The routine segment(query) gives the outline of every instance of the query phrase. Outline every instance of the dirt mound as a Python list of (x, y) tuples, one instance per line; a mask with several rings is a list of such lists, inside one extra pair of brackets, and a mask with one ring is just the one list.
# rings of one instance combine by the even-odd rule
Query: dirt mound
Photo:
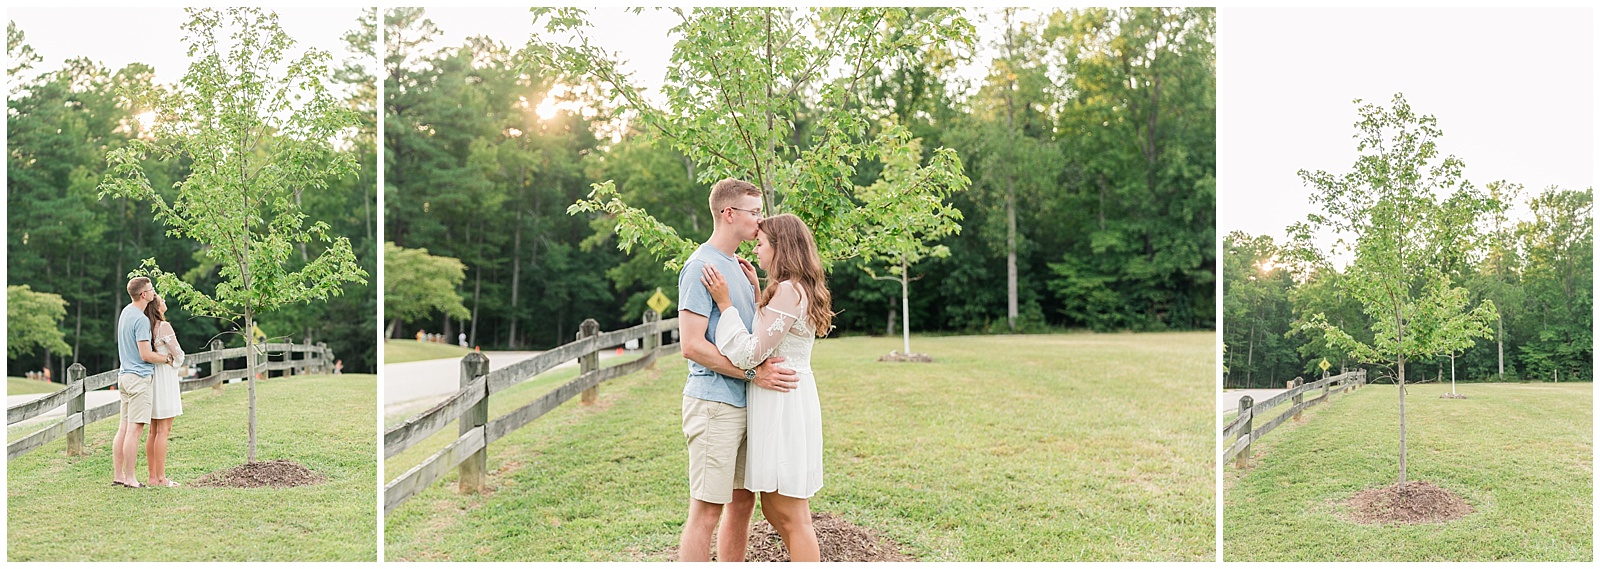
[(319, 484), (326, 481), (325, 477), (292, 461), (280, 459), (269, 461), (255, 462), (207, 474), (198, 479), (193, 485), (199, 487), (215, 487), (248, 488), (271, 487), (279, 488)]
[(1467, 399), (1466, 395), (1454, 393), (1445, 393), (1440, 396), (1440, 398), (1447, 399)]
[[(813, 513), (812, 517), (820, 548), (821, 560), (825, 562), (843, 562), (916, 561), (911, 557), (900, 552), (900, 546), (875, 531), (861, 527), (829, 514)], [(745, 560), (751, 562), (789, 562), (789, 555), (779, 535), (767, 520), (762, 520), (752, 526)], [(675, 546), (666, 552), (667, 559), (675, 560), (679, 557)], [(712, 561), (716, 560), (716, 544), (713, 536), (711, 551)]]
[(935, 362), (932, 357), (924, 353), (900, 353), (897, 351), (893, 351), (889, 354), (881, 357), (877, 361), (906, 362), (929, 363)]
[(1364, 524), (1417, 524), (1440, 523), (1458, 519), (1473, 512), (1472, 506), (1450, 491), (1425, 481), (1410, 481), (1380, 488), (1373, 488), (1359, 492), (1346, 502), (1348, 509), (1347, 516), (1351, 521)]

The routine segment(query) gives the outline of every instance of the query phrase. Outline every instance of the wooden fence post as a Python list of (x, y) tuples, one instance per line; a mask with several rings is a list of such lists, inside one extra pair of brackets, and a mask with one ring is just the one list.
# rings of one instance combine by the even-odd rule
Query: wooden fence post
[[(84, 415), (86, 394), (82, 388), (86, 375), (86, 368), (80, 363), (74, 363), (67, 370), (65, 381), (69, 387), (78, 386), (78, 393), (67, 401), (66, 415), (69, 419), (74, 414)], [(83, 445), (85, 425), (80, 421), (80, 425), (67, 433), (67, 456), (85, 456)]]
[[(1297, 391), (1292, 396), (1294, 417), (1293, 420), (1297, 422), (1303, 421), (1302, 415), (1303, 405), (1303, 391)], [(1302, 377), (1297, 377), (1290, 381), (1291, 390), (1299, 389), (1305, 383)]]
[(1322, 394), (1321, 401), (1325, 403), (1329, 402), (1330, 392), (1330, 386), (1331, 382), (1324, 382), (1322, 389)]
[[(1253, 416), (1245, 414), (1250, 413), (1254, 399), (1247, 395), (1240, 398), (1238, 412), (1240, 417), (1245, 417), (1238, 433), (1237, 437), (1247, 439), (1253, 436), (1252, 430)], [(1242, 469), (1247, 467), (1249, 454), (1254, 440), (1248, 440), (1236, 459), (1236, 468)]]
[[(482, 492), (485, 481), (487, 445), (462, 462), (459, 468), (459, 492), (465, 494)], [(461, 415), (459, 433), (464, 435), (473, 430), (484, 426), (488, 419), (488, 383), (484, 382), (484, 397)], [(465, 355), (461, 361), (461, 372), (460, 381), (461, 387), (466, 387), (479, 377), (486, 375), (489, 370), (489, 359), (480, 352), (475, 351)]]
[[(208, 364), (208, 375), (215, 376), (219, 375), (225, 369), (224, 360), (221, 358), (214, 358)], [(223, 348), (223, 342), (219, 339), (215, 339), (210, 342), (209, 349), (214, 353), (219, 353)], [(224, 381), (219, 378), (217, 382), (213, 387), (214, 392), (221, 392)]]
[[(660, 332), (658, 324), (660, 319), (660, 315), (654, 311), (647, 309), (644, 313), (642, 318), (644, 324), (651, 325), (649, 332), (643, 338), (641, 346), (644, 352), (644, 357), (650, 357), (656, 355), (656, 352), (660, 346)], [(653, 369), (656, 363), (653, 362), (648, 366)]]
[[(598, 345), (595, 350), (585, 354), (579, 358), (580, 370), (580, 375), (598, 369)], [(592, 318), (585, 320), (580, 324), (580, 328), (576, 335), (576, 339), (579, 340), (599, 334), (599, 323)], [(580, 405), (592, 405), (596, 400), (598, 392), (598, 385), (583, 391)]]
[(317, 342), (317, 347), (318, 369), (317, 373), (325, 374), (332, 373), (333, 361), (332, 355), (327, 347), (326, 342)]

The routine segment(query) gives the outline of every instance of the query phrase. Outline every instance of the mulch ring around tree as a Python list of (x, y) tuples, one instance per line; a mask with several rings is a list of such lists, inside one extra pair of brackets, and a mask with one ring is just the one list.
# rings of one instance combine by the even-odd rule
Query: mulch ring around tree
[(881, 357), (877, 361), (931, 363), (935, 360), (930, 356), (924, 353), (900, 353), (897, 351), (893, 351), (889, 354)]
[(1454, 393), (1445, 393), (1440, 396), (1440, 398), (1447, 399), (1467, 399), (1466, 395)]
[(1357, 493), (1346, 502), (1347, 510), (1346, 517), (1351, 521), (1363, 524), (1420, 524), (1441, 523), (1461, 518), (1473, 512), (1472, 506), (1454, 493), (1425, 481), (1409, 481), (1384, 487), (1368, 489)]
[[(813, 513), (812, 517), (820, 548), (821, 560), (825, 562), (899, 562), (916, 561), (912, 557), (901, 552), (900, 545), (883, 536), (879, 532), (858, 526), (830, 514)], [(780, 536), (767, 520), (761, 520), (751, 527), (745, 562), (789, 562), (789, 556)], [(666, 552), (668, 559), (676, 560), (678, 556), (677, 548), (673, 547)], [(714, 536), (711, 549), (712, 559), (716, 560)]]
[(207, 474), (195, 481), (193, 485), (199, 487), (259, 488), (265, 487), (280, 488), (320, 484), (326, 481), (326, 477), (289, 460), (280, 459), (250, 463)]

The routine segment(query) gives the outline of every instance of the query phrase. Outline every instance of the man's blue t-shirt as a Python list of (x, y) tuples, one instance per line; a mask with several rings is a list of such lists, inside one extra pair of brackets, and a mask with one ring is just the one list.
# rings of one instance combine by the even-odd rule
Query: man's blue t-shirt
[[(722, 313), (701, 280), (703, 276), (703, 267), (708, 264), (718, 270), (728, 285), (730, 299), (747, 331), (752, 327), (755, 308), (755, 289), (745, 276), (736, 258), (724, 253), (707, 242), (695, 251), (680, 271), (678, 306), (680, 311), (686, 311), (708, 317), (705, 339), (715, 344), (715, 334)], [(690, 359), (688, 379), (683, 392), (685, 396), (742, 407), (746, 406), (745, 383), (743, 377), (731, 377), (714, 372)]]
[(150, 341), (152, 337), (151, 324), (149, 318), (133, 304), (125, 306), (120, 315), (117, 326), (117, 347), (120, 361), (121, 373), (131, 374), (147, 377), (153, 374), (153, 364), (143, 361), (137, 344), (138, 341)]

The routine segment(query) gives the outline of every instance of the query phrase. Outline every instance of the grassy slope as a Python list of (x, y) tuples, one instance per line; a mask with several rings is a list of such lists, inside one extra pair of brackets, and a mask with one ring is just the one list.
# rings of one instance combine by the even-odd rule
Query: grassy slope
[(8, 395), (17, 395), (39, 393), (52, 393), (67, 386), (57, 383), (47, 382), (40, 380), (30, 380), (24, 377), (7, 376), (8, 384)]
[(383, 351), (384, 364), (388, 364), (435, 359), (460, 359), (472, 350), (451, 344), (436, 343), (402, 339), (391, 339), (384, 342)]
[[(819, 341), (814, 358), (824, 412), (826, 484), (811, 506), (882, 531), (922, 560), (1213, 560), (1213, 333), (917, 338), (913, 347), (939, 357), (938, 364), (878, 364), (876, 357), (899, 347), (898, 339), (855, 338)], [(657, 560), (677, 542), (686, 510), (686, 454), (679, 425), (684, 362), (674, 356), (657, 367), (601, 386), (601, 401), (592, 408), (569, 404), (491, 446), (488, 496), (456, 496), (452, 474), (386, 517), (387, 556), (395, 560)], [(404, 471), (390, 463), (387, 478)]]
[[(169, 452), (168, 476), (186, 486), (173, 489), (128, 490), (111, 487), (110, 442), (117, 426), (112, 418), (91, 424), (86, 431), (86, 457), (66, 457), (64, 441), (56, 441), (8, 463), (8, 560), (161, 561), (277, 561), (310, 560), (371, 561), (376, 560), (375, 376), (350, 374), (339, 376), (309, 376), (258, 383), (258, 460), (289, 458), (329, 478), (326, 484), (288, 489), (225, 489), (188, 486), (203, 474), (243, 464), (246, 435), (246, 390), (243, 384), (229, 384), (221, 394), (206, 389), (184, 394), (185, 413), (176, 419)], [(138, 476), (146, 478), (142, 447)]]
[(1287, 423), (1256, 444), (1254, 466), (1242, 472), (1225, 466), (1224, 558), (1229, 561), (1340, 561), (1591, 560), (1592, 556), (1592, 384), (1469, 384), (1457, 387), (1469, 400), (1440, 400), (1449, 384), (1408, 385), (1407, 411), (1409, 480), (1428, 481), (1458, 493), (1477, 509), (1471, 516), (1442, 525), (1367, 527), (1339, 519), (1343, 501), (1359, 490), (1395, 483), (1398, 472), (1398, 420), (1396, 391), (1393, 385), (1372, 385), (1307, 411), (1304, 424)]

